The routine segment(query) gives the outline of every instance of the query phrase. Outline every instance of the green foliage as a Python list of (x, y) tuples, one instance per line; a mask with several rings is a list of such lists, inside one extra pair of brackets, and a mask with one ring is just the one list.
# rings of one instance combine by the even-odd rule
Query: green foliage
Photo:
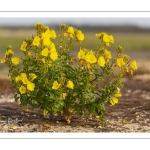
[[(95, 114), (99, 115), (100, 121), (104, 121), (106, 112), (105, 105), (107, 103), (111, 106), (118, 103), (118, 97), (122, 96), (120, 90), (122, 87), (121, 79), (125, 73), (129, 73), (133, 75), (133, 70), (137, 70), (136, 62), (135, 60), (131, 62), (129, 56), (122, 54), (124, 50), (122, 46), (116, 46), (116, 55), (113, 59), (111, 53), (108, 49), (114, 43), (114, 39), (112, 35), (109, 35), (103, 32), (95, 34), (99, 41), (96, 47), (92, 49), (81, 48), (80, 44), (84, 41), (84, 35), (81, 30), (79, 30), (71, 26), (64, 24), (60, 25), (59, 42), (57, 48), (52, 41), (56, 38), (56, 33), (48, 27), (40, 23), (35, 24), (36, 34), (32, 38), (24, 40), (20, 48), (23, 54), (21, 57), (13, 57), (14, 53), (13, 48), (9, 45), (4, 56), (0, 63), (5, 63), (9, 68), (9, 72), (11, 83), (16, 85), (16, 94), (14, 96), (16, 102), (19, 100), (22, 106), (29, 104), (34, 108), (38, 108), (43, 111), (43, 116), (47, 116), (48, 113), (54, 114), (56, 113), (63, 114), (67, 122), (70, 123), (73, 113), (78, 113), (82, 118), (87, 110), (91, 118)], [(73, 44), (76, 42), (80, 48), (77, 59), (72, 56), (71, 52), (73, 49)]]

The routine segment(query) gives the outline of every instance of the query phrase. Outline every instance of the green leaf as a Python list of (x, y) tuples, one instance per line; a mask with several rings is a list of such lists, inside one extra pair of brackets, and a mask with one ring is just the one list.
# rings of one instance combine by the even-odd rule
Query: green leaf
[(95, 102), (95, 98), (91, 98), (90, 101), (91, 102)]
[(94, 103), (90, 105), (89, 104), (88, 109), (90, 117), (92, 117), (93, 113), (94, 115), (95, 109), (95, 103)]
[(37, 100), (33, 99), (31, 101), (32, 105), (34, 105), (36, 101)]
[(60, 100), (57, 102), (62, 106), (64, 106), (64, 101)]
[(31, 96), (33, 97), (37, 97), (37, 92), (38, 94), (39, 89), (33, 89), (35, 90), (31, 92)]
[(27, 99), (28, 100), (27, 96), (21, 96), (20, 99), (21, 105), (24, 106), (28, 104), (28, 103)]
[(48, 113), (49, 112), (45, 109), (44, 108), (43, 115), (45, 117), (46, 117)]
[(20, 97), (17, 96), (17, 94), (14, 95), (15, 102), (17, 102)]
[(84, 116), (84, 112), (85, 114), (84, 110), (81, 110), (79, 113), (81, 118), (85, 117)]

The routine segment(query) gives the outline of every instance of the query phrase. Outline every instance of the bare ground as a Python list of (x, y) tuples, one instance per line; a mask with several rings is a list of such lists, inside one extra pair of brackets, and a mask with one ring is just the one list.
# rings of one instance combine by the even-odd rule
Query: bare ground
[[(119, 103), (117, 105), (107, 108), (108, 113), (106, 116), (107, 123), (105, 125), (100, 123), (96, 117), (90, 118), (87, 114), (84, 118), (80, 118), (77, 114), (72, 117), (71, 124), (67, 124), (63, 118), (59, 116), (48, 116), (47, 118), (43, 118), (42, 115), (38, 115), (37, 111), (33, 111), (28, 107), (20, 107), (18, 103), (14, 102), (13, 96), (14, 92), (14, 86), (10, 85), (7, 79), (0, 80), (0, 132), (64, 132), (62, 133), (71, 132), (129, 132), (150, 132), (150, 74), (140, 74), (133, 77), (127, 77), (123, 78), (124, 88), (123, 86), (122, 92), (123, 96), (119, 99)], [(29, 113), (24, 109), (29, 108)]]

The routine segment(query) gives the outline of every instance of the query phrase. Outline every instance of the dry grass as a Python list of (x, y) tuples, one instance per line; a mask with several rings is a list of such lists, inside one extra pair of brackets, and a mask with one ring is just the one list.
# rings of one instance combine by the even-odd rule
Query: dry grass
[(33, 29), (29, 29), (23, 28), (25, 29), (0, 29), (0, 34), (1, 32), (0, 37), (4, 37), (4, 38), (8, 37), (13, 38), (11, 37), (15, 38), (13, 37), (19, 38), (17, 37), (22, 38), (29, 37), (33, 34), (35, 34), (35, 31), (33, 27)]

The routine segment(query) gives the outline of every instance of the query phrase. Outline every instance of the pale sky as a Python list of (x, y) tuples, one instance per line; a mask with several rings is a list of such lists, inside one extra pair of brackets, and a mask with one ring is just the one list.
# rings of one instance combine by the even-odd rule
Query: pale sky
[(0, 18), (0, 26), (33, 26), (34, 23), (40, 22), (46, 25), (47, 24), (59, 24), (63, 23), (75, 25), (107, 25), (105, 26), (114, 25), (133, 25), (145, 28), (150, 28), (150, 18)]

